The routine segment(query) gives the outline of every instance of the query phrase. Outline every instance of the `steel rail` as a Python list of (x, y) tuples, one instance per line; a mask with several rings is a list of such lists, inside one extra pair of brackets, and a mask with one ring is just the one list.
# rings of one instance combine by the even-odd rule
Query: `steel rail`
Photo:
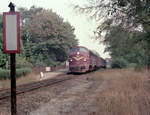
[[(33, 82), (28, 84), (17, 86), (16, 93), (17, 95), (20, 94), (32, 91), (37, 89), (41, 89), (40, 88), (49, 86), (62, 82), (72, 79), (74, 77), (68, 76), (67, 77), (63, 77), (58, 79), (59, 78), (48, 79), (36, 82)], [(10, 89), (5, 89), (7, 90), (1, 90), (0, 93), (0, 100), (2, 100), (10, 97), (11, 95), (10, 96), (11, 92)]]

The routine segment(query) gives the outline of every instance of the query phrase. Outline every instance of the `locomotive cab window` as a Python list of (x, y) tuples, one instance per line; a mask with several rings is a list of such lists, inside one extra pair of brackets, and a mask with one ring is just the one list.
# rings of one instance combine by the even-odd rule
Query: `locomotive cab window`
[(80, 48), (80, 52), (88, 53), (88, 50), (84, 48)]

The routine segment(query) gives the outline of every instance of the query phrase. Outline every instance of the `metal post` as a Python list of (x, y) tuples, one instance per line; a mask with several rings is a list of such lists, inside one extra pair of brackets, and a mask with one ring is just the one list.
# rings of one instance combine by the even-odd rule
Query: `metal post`
[[(16, 98), (16, 54), (15, 53), (11, 53), (10, 55), (11, 65), (11, 115), (17, 115), (17, 111)], [(10, 12), (15, 12), (15, 7), (13, 3), (11, 1), (8, 7), (10, 7)]]

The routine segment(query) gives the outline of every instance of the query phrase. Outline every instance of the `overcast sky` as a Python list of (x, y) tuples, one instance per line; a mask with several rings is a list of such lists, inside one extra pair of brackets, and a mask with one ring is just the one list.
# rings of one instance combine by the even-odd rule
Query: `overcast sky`
[[(75, 12), (71, 6), (71, 4), (85, 4), (86, 2), (86, 0), (10, 0), (16, 5), (16, 9), (19, 7), (24, 7), (29, 8), (34, 5), (35, 6), (39, 7), (43, 7), (45, 9), (51, 9), (59, 15), (63, 17), (66, 21), (70, 22), (71, 25), (75, 27), (75, 33), (76, 37), (79, 41), (79, 45), (85, 46), (86, 47), (92, 50), (94, 50), (98, 52), (101, 56), (105, 58), (109, 56), (108, 55), (106, 52), (105, 54), (103, 53), (104, 49), (104, 46), (97, 41), (96, 40), (92, 40), (91, 37), (93, 36), (93, 32), (96, 27), (96, 22), (95, 24), (94, 20), (90, 20), (89, 17), (86, 16), (82, 14), (79, 14), (75, 13)], [(2, 0), (0, 3), (0, 13), (9, 11), (8, 5), (10, 2), (9, 0)]]

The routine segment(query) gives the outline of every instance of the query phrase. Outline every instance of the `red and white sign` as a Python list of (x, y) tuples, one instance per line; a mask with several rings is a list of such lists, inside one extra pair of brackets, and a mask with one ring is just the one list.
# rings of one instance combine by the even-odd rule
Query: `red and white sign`
[(3, 43), (4, 53), (19, 53), (20, 51), (20, 16), (19, 12), (4, 12), (3, 15)]

